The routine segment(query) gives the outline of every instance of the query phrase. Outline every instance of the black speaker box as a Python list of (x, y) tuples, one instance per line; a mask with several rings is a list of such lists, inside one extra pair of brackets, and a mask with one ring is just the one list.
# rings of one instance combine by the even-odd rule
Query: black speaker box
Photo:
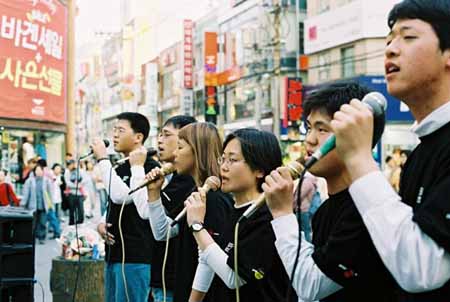
[(25, 210), (23, 208), (13, 207), (0, 207), (0, 245), (29, 244), (34, 244), (34, 215), (33, 211)]
[(34, 302), (34, 284), (33, 279), (23, 278), (8, 278), (0, 280), (0, 302)]
[(34, 219), (34, 212), (15, 207), (0, 207), (0, 302), (25, 302), (34, 300), (33, 292), (34, 288), (35, 258)]

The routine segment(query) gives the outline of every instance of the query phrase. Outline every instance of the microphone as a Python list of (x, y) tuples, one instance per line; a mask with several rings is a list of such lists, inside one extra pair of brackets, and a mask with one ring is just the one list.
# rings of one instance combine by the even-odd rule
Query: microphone
[[(92, 156), (93, 156), (94, 153), (91, 147), (90, 150), (87, 154), (86, 154), (80, 157), (79, 160), (83, 160), (88, 158)], [(103, 139), (103, 141), (105, 145), (105, 147), (109, 147), (110, 144), (109, 140), (105, 139)]]
[(160, 177), (162, 177), (172, 173), (175, 171), (173, 164), (169, 163), (165, 163), (161, 168), (159, 177), (151, 178), (152, 179), (147, 179), (141, 184), (137, 187), (131, 190), (128, 194), (129, 195), (130, 195), (141, 189), (145, 187), (150, 183), (154, 181)]
[[(381, 93), (377, 92), (370, 92), (362, 98), (362, 103), (366, 105), (372, 112), (374, 116), (374, 131), (372, 145), (374, 147), (380, 138), (384, 130), (385, 124), (385, 111), (387, 107), (387, 102), (385, 98)], [(335, 148), (336, 144), (336, 139), (335, 135), (331, 135), (322, 145), (319, 149), (314, 152), (310, 158), (306, 161), (305, 165), (305, 169), (309, 169), (319, 160), (328, 153)]]
[[(246, 218), (247, 219), (251, 216), (260, 208), (265, 204), (265, 195), (263, 192), (254, 202), (243, 214), (239, 219), (239, 223), (242, 219)], [(288, 168), (290, 173), (293, 178), (294, 179), (295, 179), (299, 178), (302, 173), (304, 169), (304, 167), (299, 162), (295, 161), (294, 162), (288, 163), (286, 167)]]
[[(215, 176), (209, 176), (205, 181), (204, 185), (200, 188), (199, 187), (199, 191), (204, 191), (206, 195), (210, 190), (211, 190), (215, 191), (219, 189), (221, 185), (221, 182), (219, 178)], [(186, 214), (187, 212), (186, 206), (176, 217), (171, 223), (171, 227), (175, 226)]]
[[(129, 156), (127, 157), (117, 160), (113, 166), (113, 169), (115, 169), (119, 166), (125, 163), (129, 160)], [(147, 149), (147, 156), (153, 156), (157, 154), (157, 150), (151, 147)]]

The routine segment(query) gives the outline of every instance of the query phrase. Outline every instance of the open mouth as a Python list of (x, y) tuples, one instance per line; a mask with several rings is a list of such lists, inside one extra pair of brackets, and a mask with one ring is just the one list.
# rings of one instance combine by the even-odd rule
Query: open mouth
[(387, 63), (385, 66), (385, 71), (386, 75), (387, 75), (400, 71), (400, 68), (396, 65), (392, 63)]

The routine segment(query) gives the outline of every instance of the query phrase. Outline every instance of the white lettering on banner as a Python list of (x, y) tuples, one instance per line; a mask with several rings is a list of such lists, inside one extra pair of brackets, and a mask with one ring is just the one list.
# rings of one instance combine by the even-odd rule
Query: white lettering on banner
[(44, 100), (42, 99), (38, 99), (34, 98), (33, 97), (32, 102), (34, 105), (31, 109), (31, 113), (34, 115), (41, 116), (45, 116), (45, 107), (43, 106)]
[(30, 22), (37, 21), (41, 23), (46, 24), (51, 20), (49, 15), (38, 10), (32, 10), (31, 14), (27, 13), (27, 17)]
[(8, 17), (3, 15), (0, 29), (1, 27), (0, 33), (2, 38), (7, 39), (11, 39), (11, 41), (14, 37), (15, 29), (15, 18), (13, 17), (12, 16), (8, 22)]
[(57, 6), (56, 5), (53, 1), (54, 0), (32, 0), (33, 7), (34, 6), (35, 6), (39, 3), (41, 3), (47, 6), (53, 15), (55, 14), (57, 10)]
[(39, 46), (43, 46), (47, 55), (50, 55), (58, 59), (62, 59), (62, 46), (63, 40), (62, 36), (58, 34), (58, 33), (44, 27), (42, 27), (38, 44)]
[(63, 75), (61, 71), (53, 68), (47, 68), (47, 66), (42, 66), (40, 72), (38, 72), (38, 68), (35, 61), (27, 61), (25, 65), (25, 71), (22, 67), (22, 61), (20, 60), (15, 61), (15, 72), (13, 71), (12, 64), (12, 58), (7, 58), (3, 70), (0, 67), (0, 80), (6, 79), (13, 83), (14, 87), (20, 87), (29, 90), (37, 90), (58, 96), (61, 96), (62, 92)]
[(43, 26), (41, 27), (37, 24), (26, 20), (16, 19), (16, 18), (3, 15), (1, 19), (0, 30), (0, 38), (11, 40), (14, 40), (14, 46), (26, 49), (37, 51), (37, 47), (40, 46), (44, 48), (46, 54), (60, 60), (62, 59), (63, 45), (63, 37), (56, 32)]

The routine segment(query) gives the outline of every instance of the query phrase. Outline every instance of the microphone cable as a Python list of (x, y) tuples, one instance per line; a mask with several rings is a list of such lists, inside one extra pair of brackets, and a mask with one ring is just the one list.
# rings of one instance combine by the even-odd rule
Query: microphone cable
[[(169, 248), (170, 235), (172, 227), (171, 223), (168, 223), (168, 228), (166, 237), (166, 241), (162, 270), (162, 277), (163, 297), (163, 302), (166, 302), (167, 296), (166, 284), (165, 279), (165, 272), (167, 263)], [(188, 196), (194, 192), (198, 188), (194, 187), (190, 192)], [(164, 191), (161, 191), (162, 194), (164, 194), (166, 198), (170, 199)], [(178, 228), (180, 228), (179, 225), (179, 221), (178, 224)]]
[(235, 226), (234, 233), (234, 270), (235, 276), (234, 280), (235, 286), (236, 302), (240, 302), (239, 280), (238, 269), (238, 235), (239, 227), (241, 219), (238, 219), (238, 220)]
[(128, 290), (126, 278), (125, 269), (125, 245), (122, 228), (122, 217), (124, 209), (126, 204), (125, 199), (124, 199), (120, 210), (118, 223), (119, 233), (121, 241), (122, 256), (122, 260), (121, 267), (123, 280), (127, 301), (130, 302), (129, 296), (128, 294)]
[(163, 302), (166, 302), (167, 296), (166, 284), (165, 279), (165, 271), (167, 262), (169, 247), (170, 235), (172, 227), (171, 226), (169, 222), (166, 238), (165, 250), (164, 254), (162, 270), (162, 277), (163, 297)]
[[(125, 244), (123, 239), (123, 235), (121, 225), (122, 215), (125, 203), (123, 201), (119, 215), (119, 219), (118, 223), (119, 233), (122, 245), (122, 274), (125, 291), (127, 301), (130, 301), (129, 298), (127, 285), (125, 271), (124, 267), (125, 263)], [(110, 209), (112, 201), (111, 194), (112, 172), (114, 168), (114, 167), (111, 163), (111, 166), (109, 170), (109, 178), (107, 196), (108, 194), (108, 203), (106, 217), (105, 222), (106, 238), (108, 241), (108, 228), (107, 230), (108, 221), (111, 211)], [(111, 250), (110, 250), (107, 257), (106, 261), (108, 264), (111, 256)], [(110, 246), (109, 249), (111, 249)]]
[[(74, 207), (74, 212), (73, 214), (75, 222), (75, 233), (78, 251), (79, 255), (78, 258), (77, 271), (75, 281), (73, 294), (72, 298), (72, 302), (75, 302), (76, 293), (77, 289), (78, 283), (81, 267), (81, 252), (78, 231), (78, 219), (79, 213), (78, 208), (76, 205), (72, 204), (73, 209)], [(80, 157), (77, 161), (76, 173), (75, 186), (75, 196), (74, 200), (78, 203), (78, 199), (79, 173), (81, 159)], [(69, 248), (71, 248), (70, 245), (69, 243)]]
[(301, 221), (302, 223), (301, 214), (301, 190), (304, 178), (307, 171), (307, 169), (304, 169), (301, 173), (300, 177), (299, 178), (299, 182), (297, 187), (298, 189), (296, 199), (296, 217), (298, 224), (298, 235), (299, 237), (298, 242), (295, 259), (293, 268), (289, 277), (289, 285), (288, 287), (286, 301), (289, 302), (291, 301), (292, 289), (292, 284), (297, 266), (298, 266), (298, 260), (300, 252), (301, 246), (301, 238), (302, 240), (301, 234), (302, 230)]

